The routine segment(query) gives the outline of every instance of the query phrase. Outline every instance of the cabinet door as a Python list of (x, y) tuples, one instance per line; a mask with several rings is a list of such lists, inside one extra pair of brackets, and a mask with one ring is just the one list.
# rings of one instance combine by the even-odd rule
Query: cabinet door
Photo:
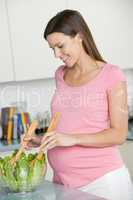
[(0, 0), (0, 82), (5, 82), (14, 80), (13, 79), (13, 67), (12, 62), (11, 49), (11, 45), (9, 36), (8, 15), (7, 16), (6, 1), (4, 0)]
[(66, 4), (65, 3), (66, 0), (60, 0), (56, 1), (50, 0), (7, 0), (8, 4), (8, 9), (11, 28), (11, 33), (13, 49), (15, 66), (16, 80), (28, 80), (46, 78), (53, 77), (55, 69), (61, 64), (61, 61), (55, 59), (53, 53), (50, 49), (46, 41), (44, 40), (43, 35), (45, 27), (49, 19), (59, 11), (65, 8)]

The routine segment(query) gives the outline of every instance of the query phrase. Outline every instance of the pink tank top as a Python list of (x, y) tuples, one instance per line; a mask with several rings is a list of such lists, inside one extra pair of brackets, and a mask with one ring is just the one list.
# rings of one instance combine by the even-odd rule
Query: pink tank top
[[(56, 85), (56, 89), (51, 104), (51, 110), (53, 115), (56, 111), (61, 113), (61, 117), (57, 126), (56, 131), (60, 133), (72, 134), (74, 133), (76, 134), (81, 133), (86, 134), (99, 132), (110, 127), (110, 121), (108, 109), (108, 105), (107, 92), (113, 88), (118, 82), (122, 81), (126, 81), (125, 77), (122, 71), (119, 67), (106, 63), (103, 67), (99, 73), (94, 79), (83, 85), (74, 87), (68, 85), (63, 79), (65, 66), (62, 66), (57, 69), (55, 75)], [(48, 159), (50, 164), (53, 169), (54, 174), (53, 181), (57, 183), (62, 184), (68, 187), (74, 188), (83, 186), (91, 182), (107, 173), (120, 167), (124, 164), (122, 160), (119, 152), (117, 146), (106, 147), (102, 148), (97, 148), (85, 147), (76, 145), (71, 147), (56, 147), (48, 151)]]

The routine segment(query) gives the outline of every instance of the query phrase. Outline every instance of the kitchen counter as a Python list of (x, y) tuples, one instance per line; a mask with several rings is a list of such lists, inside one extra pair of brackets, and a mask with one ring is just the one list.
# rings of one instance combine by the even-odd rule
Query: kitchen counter
[(0, 152), (2, 152), (11, 151), (19, 148), (20, 146), (20, 144), (18, 140), (13, 140), (11, 144), (9, 144), (5, 141), (2, 141), (0, 138)]
[(66, 188), (63, 186), (56, 184), (53, 183), (48, 181), (44, 181), (35, 191), (26, 193), (8, 193), (5, 191), (0, 190), (0, 200), (71, 200), (75, 199), (80, 200), (105, 200), (104, 198), (96, 197), (98, 196), (91, 195), (85, 192), (80, 191), (76, 189), (70, 189)]

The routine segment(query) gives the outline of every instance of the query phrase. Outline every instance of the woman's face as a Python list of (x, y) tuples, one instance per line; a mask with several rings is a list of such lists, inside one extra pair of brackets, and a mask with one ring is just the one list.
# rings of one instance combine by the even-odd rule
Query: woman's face
[(68, 67), (71, 67), (75, 65), (78, 61), (80, 59), (81, 51), (83, 51), (82, 41), (78, 33), (75, 37), (73, 37), (69, 36), (62, 33), (55, 32), (53, 33), (52, 33), (47, 36), (47, 40), (49, 44), (50, 48), (52, 48), (54, 52), (54, 54), (56, 58), (60, 58)]

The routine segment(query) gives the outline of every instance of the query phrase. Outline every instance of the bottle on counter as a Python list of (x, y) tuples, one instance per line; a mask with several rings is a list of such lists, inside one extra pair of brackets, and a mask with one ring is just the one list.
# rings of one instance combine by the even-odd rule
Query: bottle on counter
[(36, 130), (35, 131), (36, 134), (38, 135), (42, 135), (46, 132), (50, 122), (50, 115), (49, 111), (44, 111), (46, 112), (39, 112), (37, 113), (35, 118), (38, 122), (38, 126)]

